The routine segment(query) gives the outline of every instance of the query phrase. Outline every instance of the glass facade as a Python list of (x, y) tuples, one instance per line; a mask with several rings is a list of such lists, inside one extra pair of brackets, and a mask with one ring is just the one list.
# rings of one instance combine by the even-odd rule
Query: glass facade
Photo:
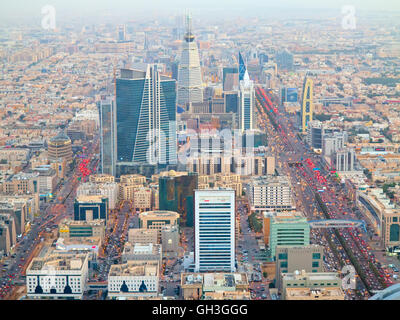
[(116, 122), (115, 103), (112, 98), (108, 98), (100, 101), (100, 123), (101, 165), (101, 169), (103, 174), (109, 174), (115, 176), (116, 152)]
[(131, 71), (131, 74), (124, 72), (125, 78), (117, 79), (116, 87), (117, 123), (117, 161), (131, 163), (146, 163), (164, 165), (172, 163), (176, 163), (176, 97), (175, 80), (161, 76), (153, 65), (148, 65), (146, 72)]

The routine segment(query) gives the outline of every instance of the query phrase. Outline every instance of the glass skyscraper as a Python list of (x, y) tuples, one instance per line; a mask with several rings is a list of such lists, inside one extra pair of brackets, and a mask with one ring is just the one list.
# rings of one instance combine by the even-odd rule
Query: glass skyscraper
[(118, 163), (129, 164), (152, 164), (161, 166), (176, 163), (176, 95), (175, 80), (160, 75), (155, 65), (149, 64), (146, 71), (142, 71), (130, 69), (122, 69), (120, 78), (116, 80), (116, 102), (117, 140), (117, 159)]
[(242, 132), (246, 130), (250, 130), (254, 129), (254, 109), (255, 93), (253, 81), (250, 80), (246, 69), (244, 77), (244, 80), (240, 81), (240, 86), (239, 117), (239, 128)]
[(100, 125), (100, 140), (101, 168), (101, 172), (105, 174), (109, 174), (115, 176), (116, 172), (116, 129), (116, 119), (115, 100), (111, 97), (103, 97), (99, 103)]

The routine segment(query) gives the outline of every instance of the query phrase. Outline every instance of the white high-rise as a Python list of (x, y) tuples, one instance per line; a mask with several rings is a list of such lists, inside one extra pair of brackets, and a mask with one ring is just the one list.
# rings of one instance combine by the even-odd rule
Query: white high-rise
[(210, 189), (208, 190), (195, 190), (195, 272), (220, 271), (235, 272), (235, 191), (227, 189)]
[(239, 128), (242, 132), (246, 130), (251, 130), (255, 128), (254, 123), (255, 123), (254, 108), (255, 95), (254, 84), (249, 78), (248, 73), (246, 69), (244, 76), (244, 79), (240, 81), (240, 91), (239, 114)]
[(177, 103), (180, 105), (186, 105), (192, 103), (199, 103), (203, 102), (203, 93), (202, 80), (198, 48), (196, 43), (194, 40), (195, 38), (191, 31), (191, 17), (189, 13), (187, 17), (186, 26), (186, 31), (182, 45), (181, 53), (181, 57), (178, 70), (178, 80)]

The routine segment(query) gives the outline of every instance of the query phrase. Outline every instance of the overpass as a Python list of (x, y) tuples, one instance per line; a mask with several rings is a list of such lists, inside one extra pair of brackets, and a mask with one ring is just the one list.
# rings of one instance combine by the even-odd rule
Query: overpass
[(361, 227), (365, 229), (366, 228), (365, 223), (364, 221), (360, 220), (356, 220), (334, 219), (322, 219), (320, 220), (313, 220), (308, 222), (311, 228), (354, 228)]
[(378, 292), (374, 295), (367, 300), (400, 300), (400, 284), (395, 284), (383, 290)]
[(108, 288), (108, 282), (106, 281), (102, 282), (88, 282), (87, 285), (87, 290), (107, 290)]

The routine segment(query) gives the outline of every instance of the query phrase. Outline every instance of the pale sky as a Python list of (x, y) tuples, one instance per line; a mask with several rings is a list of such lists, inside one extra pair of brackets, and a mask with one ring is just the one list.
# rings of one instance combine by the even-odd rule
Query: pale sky
[(364, 11), (368, 11), (372, 12), (377, 11), (400, 12), (400, 0), (284, 0), (0, 0), (0, 19), (7, 22), (20, 19), (21, 21), (26, 19), (35, 20), (39, 19), (41, 14), (41, 8), (45, 5), (53, 5), (57, 11), (57, 15), (64, 17), (70, 16), (75, 17), (87, 17), (89, 21), (97, 18), (101, 19), (104, 15), (115, 16), (121, 15), (121, 17), (132, 16), (132, 18), (154, 15), (173, 15), (181, 12), (185, 9), (189, 9), (195, 14), (214, 12), (218, 12), (222, 17), (227, 17), (231, 14), (237, 15), (242, 13), (246, 15), (258, 13), (262, 14), (272, 12), (277, 12), (283, 15), (287, 12), (299, 9), (304, 13), (309, 9), (328, 9), (340, 12), (342, 6), (347, 5), (353, 5), (359, 12)]

